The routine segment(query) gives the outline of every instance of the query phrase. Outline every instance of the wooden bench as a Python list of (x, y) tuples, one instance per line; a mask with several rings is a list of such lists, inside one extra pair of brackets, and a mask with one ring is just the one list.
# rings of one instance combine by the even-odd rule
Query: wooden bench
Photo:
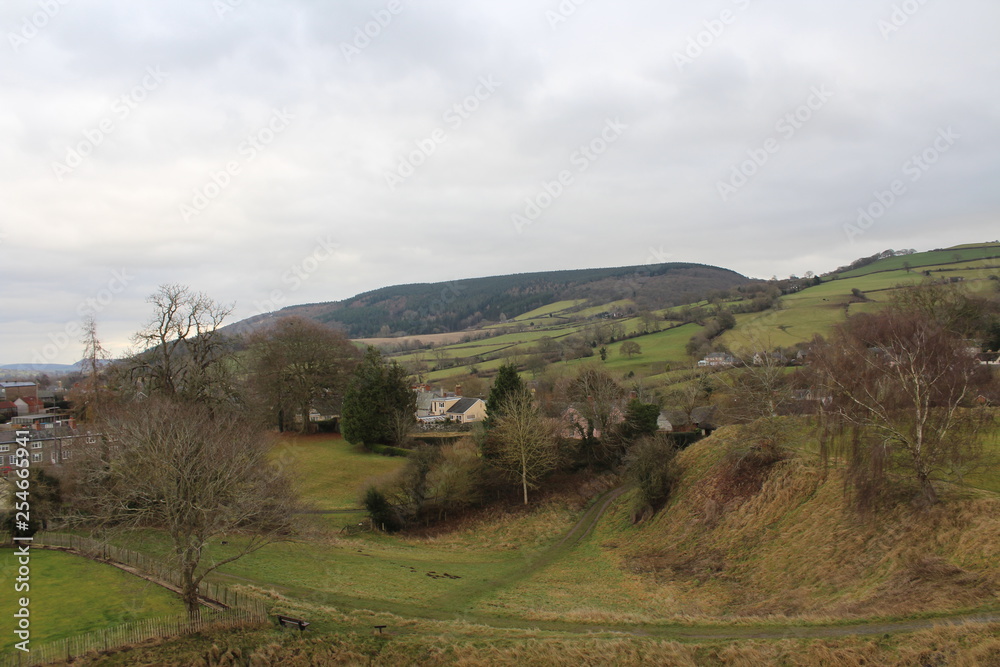
[(382, 634), (382, 631), (388, 627), (385, 625), (374, 625), (376, 626), (372, 626), (377, 630), (379, 634)]
[(310, 624), (309, 622), (302, 620), (278, 614), (277, 617), (279, 624), (284, 627), (298, 628), (302, 633)]

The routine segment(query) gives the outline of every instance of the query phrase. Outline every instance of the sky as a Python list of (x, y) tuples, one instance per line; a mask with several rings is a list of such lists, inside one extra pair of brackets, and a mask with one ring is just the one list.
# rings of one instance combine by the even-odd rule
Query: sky
[(886, 248), (923, 250), (997, 239), (1000, 180), (1000, 4), (993, 0), (881, 0), (716, 0), (698, 3), (590, 0), (425, 1), (185, 0), (157, 3), (118, 0), (6, 0), (0, 14), (0, 363), (72, 363), (81, 357), (80, 321), (92, 314), (106, 348), (119, 355), (153, 312), (146, 300), (161, 284), (178, 283), (233, 306), (232, 321), (295, 304), (339, 300), (381, 286), (523, 272), (683, 261), (717, 265), (757, 278), (826, 271)]

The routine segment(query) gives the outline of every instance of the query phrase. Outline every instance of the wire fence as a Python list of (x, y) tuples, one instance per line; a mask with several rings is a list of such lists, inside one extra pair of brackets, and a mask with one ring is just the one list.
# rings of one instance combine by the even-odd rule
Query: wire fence
[[(197, 592), (200, 597), (219, 604), (226, 609), (202, 609), (193, 616), (186, 615), (146, 619), (36, 646), (32, 645), (29, 653), (15, 649), (0, 658), (0, 667), (29, 667), (86, 655), (93, 652), (105, 651), (146, 641), (205, 631), (264, 624), (268, 622), (268, 606), (262, 599), (239, 592), (217, 583), (202, 581)], [(36, 533), (31, 543), (34, 548), (45, 547), (71, 550), (85, 557), (124, 565), (142, 576), (158, 580), (176, 588), (181, 588), (181, 576), (177, 569), (161, 559), (79, 535), (52, 533)], [(0, 547), (13, 545), (10, 533), (0, 532)]]

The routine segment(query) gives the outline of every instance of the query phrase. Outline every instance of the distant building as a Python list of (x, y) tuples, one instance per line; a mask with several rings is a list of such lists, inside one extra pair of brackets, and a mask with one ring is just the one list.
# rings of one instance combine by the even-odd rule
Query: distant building
[(13, 401), (13, 403), (16, 407), (18, 416), (32, 415), (43, 412), (44, 407), (43, 403), (35, 397), (29, 396), (22, 396)]
[(697, 363), (699, 367), (730, 367), (735, 365), (736, 359), (731, 354), (721, 353), (711, 353)]
[[(68, 462), (87, 447), (98, 444), (103, 436), (81, 431), (77, 428), (74, 419), (52, 415), (36, 415), (32, 417), (56, 420), (51, 422), (34, 422), (20, 425), (23, 430), (27, 425), (29, 463), (47, 466), (60, 466)], [(9, 477), (16, 463), (17, 431), (12, 428), (0, 431), (0, 476)]]
[(0, 382), (0, 400), (12, 402), (19, 398), (25, 397), (29, 397), (33, 399), (38, 399), (38, 386), (33, 382)]

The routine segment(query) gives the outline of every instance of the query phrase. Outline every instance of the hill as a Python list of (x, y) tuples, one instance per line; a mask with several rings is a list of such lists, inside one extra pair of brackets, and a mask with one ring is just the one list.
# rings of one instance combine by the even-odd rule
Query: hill
[[(415, 339), (379, 339), (366, 342), (394, 347), (401, 352), (397, 359), (427, 382), (466, 382), (471, 371), (489, 376), (504, 361), (515, 360), (525, 370), (540, 370), (540, 358), (557, 371), (575, 372), (578, 365), (596, 362), (601, 346), (607, 349), (602, 365), (611, 373), (643, 376), (653, 384), (676, 382), (676, 372), (693, 364), (687, 348), (692, 337), (704, 331), (714, 309), (722, 307), (734, 313), (735, 326), (712, 341), (739, 354), (751, 345), (787, 348), (809, 341), (816, 335), (828, 336), (834, 327), (852, 314), (881, 308), (899, 287), (929, 281), (960, 281), (971, 290), (994, 291), (1000, 283), (1000, 244), (985, 243), (907, 254), (885, 251), (820, 277), (744, 283), (732, 290), (711, 292), (712, 301), (699, 301), (669, 308), (658, 308), (643, 318), (641, 302), (627, 297), (595, 304), (596, 299), (556, 301), (480, 331), (466, 332), (462, 340), (438, 340), (432, 352), (407, 348)], [(626, 338), (641, 344), (641, 354), (622, 356), (620, 347)], [(760, 305), (756, 303), (767, 292), (778, 296)], [(602, 317), (611, 312), (615, 318)]]
[(641, 309), (657, 309), (696, 301), (714, 290), (725, 290), (749, 282), (748, 278), (728, 269), (691, 263), (666, 263), (657, 265), (554, 271), (474, 278), (444, 283), (421, 283), (380, 288), (342, 301), (291, 306), (277, 312), (244, 320), (231, 326), (230, 331), (245, 332), (274, 317), (299, 316), (341, 326), (353, 338), (395, 335), (421, 335), (453, 332), (504, 321), (563, 300), (579, 300), (581, 304), (597, 305), (625, 298), (633, 300)]

